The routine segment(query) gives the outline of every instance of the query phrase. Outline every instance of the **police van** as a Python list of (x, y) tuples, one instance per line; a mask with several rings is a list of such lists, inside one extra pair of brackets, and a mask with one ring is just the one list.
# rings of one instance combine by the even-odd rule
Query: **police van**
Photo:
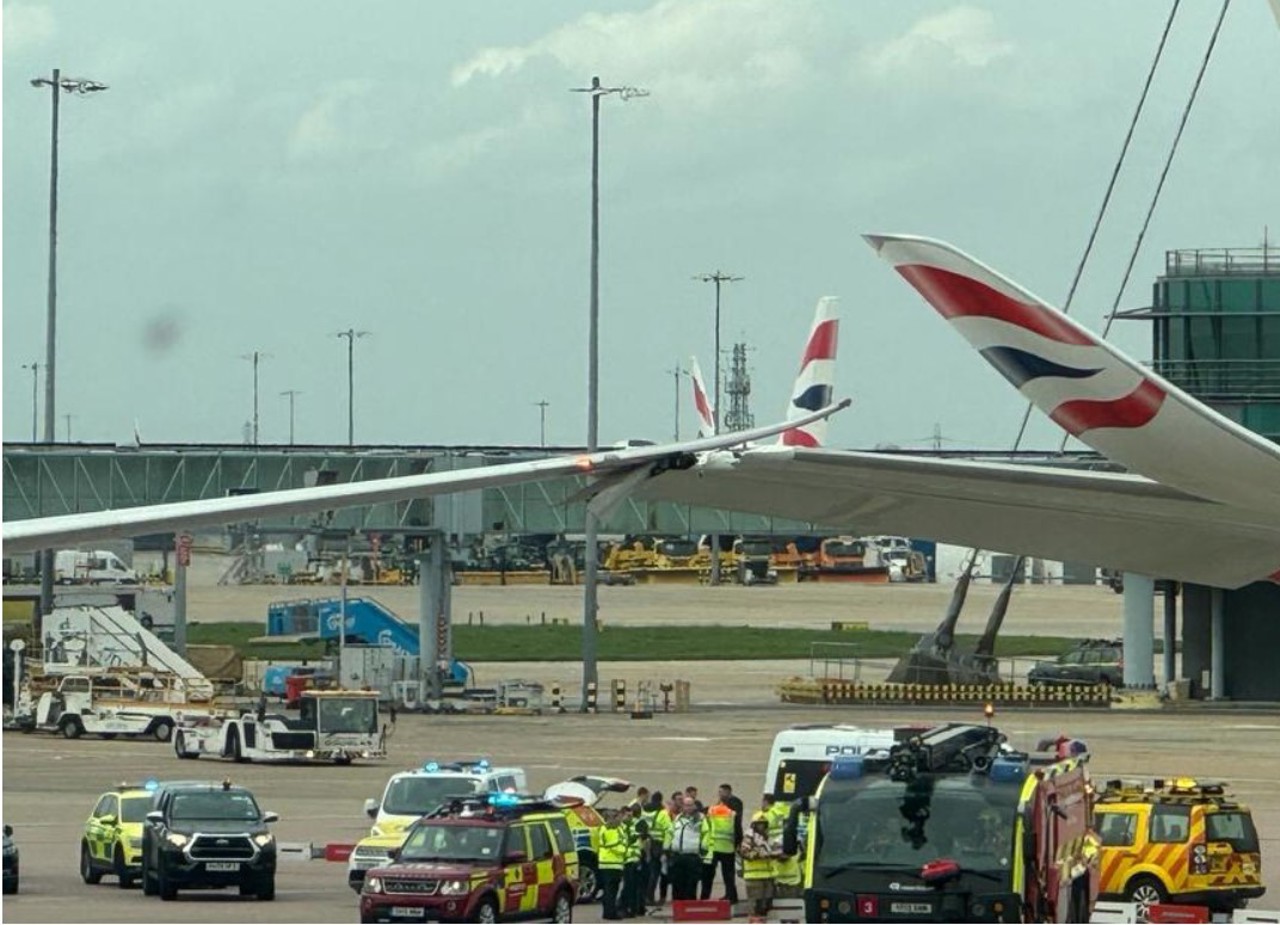
[(789, 802), (812, 795), (836, 758), (859, 756), (881, 750), (887, 751), (896, 742), (919, 730), (915, 727), (885, 728), (868, 728), (845, 724), (803, 724), (781, 730), (775, 737), (770, 754), (763, 792), (774, 796), (777, 800)]

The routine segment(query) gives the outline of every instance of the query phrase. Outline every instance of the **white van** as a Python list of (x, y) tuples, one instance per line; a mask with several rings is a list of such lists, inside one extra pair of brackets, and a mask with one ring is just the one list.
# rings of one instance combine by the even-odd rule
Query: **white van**
[(763, 791), (786, 803), (813, 795), (835, 758), (889, 749), (896, 741), (915, 731), (914, 726), (899, 729), (867, 728), (844, 724), (808, 724), (789, 727), (776, 734), (771, 751)]
[(136, 584), (138, 580), (136, 572), (130, 568), (113, 552), (106, 550), (85, 551), (81, 550), (58, 550), (55, 555), (55, 582), (63, 584), (72, 583), (107, 584)]

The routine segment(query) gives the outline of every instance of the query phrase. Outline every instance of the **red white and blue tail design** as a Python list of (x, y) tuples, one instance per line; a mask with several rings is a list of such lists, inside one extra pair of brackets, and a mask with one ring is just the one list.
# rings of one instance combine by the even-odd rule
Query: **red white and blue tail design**
[[(795, 420), (816, 409), (831, 404), (833, 394), (838, 333), (838, 321), (836, 314), (838, 299), (834, 297), (822, 297), (818, 302), (812, 326), (807, 339), (798, 374), (787, 411), (787, 421)], [(786, 430), (779, 436), (779, 443), (786, 446), (817, 447), (825, 445), (827, 425), (826, 419)]]
[(989, 362), (1030, 401), (1071, 434), (1109, 458), (1150, 479), (1200, 497), (1228, 504), (1280, 511), (1280, 448), (1228, 419), (1144, 367), (1011, 280), (943, 241), (913, 236), (867, 235), (866, 240)]
[(698, 438), (713, 437), (716, 433), (714, 406), (708, 394), (696, 357), (690, 357), (690, 375), (693, 392), (693, 405), (698, 418)]

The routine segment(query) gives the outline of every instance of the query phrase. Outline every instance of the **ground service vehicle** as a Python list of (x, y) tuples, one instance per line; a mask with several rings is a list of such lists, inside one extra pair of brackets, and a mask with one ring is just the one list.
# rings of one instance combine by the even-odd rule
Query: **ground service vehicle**
[(141, 866), (143, 828), (147, 814), (153, 807), (158, 786), (154, 780), (141, 785), (122, 784), (100, 796), (85, 824), (80, 850), (80, 874), (85, 883), (98, 884), (104, 874), (115, 876), (121, 890), (130, 887), (140, 874)]
[(237, 717), (208, 716), (194, 721), (185, 721), (174, 737), (174, 750), (179, 758), (193, 759), (205, 756), (227, 758), (237, 761), (276, 762), (329, 762), (348, 765), (354, 760), (385, 759), (385, 730), (380, 730), (378, 722), (378, 693), (373, 691), (330, 691), (308, 690), (300, 693), (300, 715), (296, 720), (277, 713), (266, 713), (262, 705), (256, 713), (245, 713)]
[(809, 724), (793, 726), (778, 732), (772, 746), (763, 790), (777, 799), (789, 802), (814, 794), (836, 758), (860, 755), (879, 750), (887, 750), (906, 733), (921, 731), (909, 728), (899, 733), (892, 729), (871, 729), (845, 724)]
[(392, 852), (402, 844), (408, 830), (418, 819), (454, 799), (488, 794), (521, 792), (528, 786), (525, 771), (520, 768), (493, 768), (487, 759), (449, 762), (427, 761), (419, 768), (393, 774), (387, 783), (380, 801), (370, 798), (365, 803), (365, 812), (374, 822), (370, 835), (355, 845), (348, 862), (348, 884), (355, 890), (360, 891), (367, 870), (385, 864)]
[(489, 922), (538, 917), (569, 923), (578, 885), (578, 858), (572, 835), (560, 809), (548, 801), (511, 794), (492, 794), (456, 801), (414, 824), (390, 863), (368, 871), (360, 897), (361, 922), (406, 921), (466, 921)]
[(1059, 740), (1059, 758), (1039, 761), (1008, 748), (998, 730), (984, 726), (948, 723), (893, 746), (888, 753), (837, 758), (815, 796), (796, 802), (784, 832), (784, 851), (795, 850), (799, 814), (811, 812), (804, 884), (806, 922), (932, 921), (937, 922), (1088, 922), (1097, 893), (1098, 867), (1083, 744)]
[(1084, 640), (1053, 662), (1038, 662), (1029, 670), (1027, 678), (1029, 683), (1055, 685), (1088, 684), (1108, 684), (1115, 688), (1123, 685), (1123, 642), (1119, 640), (1100, 640)]
[(136, 572), (127, 566), (115, 553), (104, 550), (89, 551), (73, 550), (58, 550), (55, 555), (54, 571), (56, 583), (121, 584), (136, 584), (138, 580)]
[(1101, 895), (1105, 898), (1136, 902), (1143, 917), (1149, 905), (1166, 902), (1207, 906), (1216, 911), (1228, 911), (1264, 894), (1259, 839), (1248, 807), (1231, 799), (1223, 783), (1181, 778), (1151, 782), (1108, 780), (1095, 799), (1095, 817), (1100, 840)]
[(3, 829), (3, 894), (15, 894), (19, 892), (20, 878), (20, 852), (12, 838), (13, 830), (10, 825), (4, 824)]
[(254, 895), (262, 901), (275, 899), (276, 842), (268, 826), (279, 819), (275, 812), (262, 812), (250, 791), (225, 781), (218, 783), (181, 782), (160, 784), (156, 798), (156, 808), (148, 813), (143, 827), (141, 876), (144, 895), (160, 895), (164, 901), (176, 899), (179, 889), (213, 889), (237, 886), (242, 896)]
[(171, 676), (140, 672), (105, 672), (95, 675), (68, 675), (61, 678), (56, 690), (41, 692), (32, 713), (27, 714), (27, 725), (37, 730), (56, 732), (71, 740), (87, 733), (110, 739), (119, 735), (152, 737), (161, 742), (169, 741), (177, 724), (198, 717), (208, 718), (212, 715), (208, 703), (193, 703), (185, 700), (185, 693), (176, 687), (177, 680)]

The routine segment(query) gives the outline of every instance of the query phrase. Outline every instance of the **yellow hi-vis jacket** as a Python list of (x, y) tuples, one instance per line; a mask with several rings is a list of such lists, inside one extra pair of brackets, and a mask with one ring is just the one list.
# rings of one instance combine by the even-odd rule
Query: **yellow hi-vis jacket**
[(799, 855), (795, 855), (778, 857), (773, 860), (773, 875), (777, 883), (782, 886), (799, 886), (802, 882), (802, 874)]
[(735, 830), (735, 812), (725, 804), (718, 804), (707, 810), (711, 848), (714, 853), (720, 854), (727, 853), (732, 854), (735, 850), (734, 834)]
[(791, 804), (780, 800), (773, 803), (765, 813), (769, 823), (768, 836), (771, 841), (781, 841), (785, 825), (790, 815)]
[(652, 843), (665, 848), (668, 844), (672, 823), (672, 819), (665, 807), (659, 807), (654, 810), (644, 812), (642, 816), (649, 822), (650, 832), (649, 832)]
[(615, 824), (608, 824), (600, 831), (598, 855), (598, 869), (612, 869), (621, 871), (625, 865), (628, 842), (627, 834), (623, 827)]
[(744, 833), (743, 840), (739, 846), (738, 853), (743, 858), (743, 879), (748, 881), (769, 879), (773, 878), (773, 848), (768, 839), (752, 830)]

